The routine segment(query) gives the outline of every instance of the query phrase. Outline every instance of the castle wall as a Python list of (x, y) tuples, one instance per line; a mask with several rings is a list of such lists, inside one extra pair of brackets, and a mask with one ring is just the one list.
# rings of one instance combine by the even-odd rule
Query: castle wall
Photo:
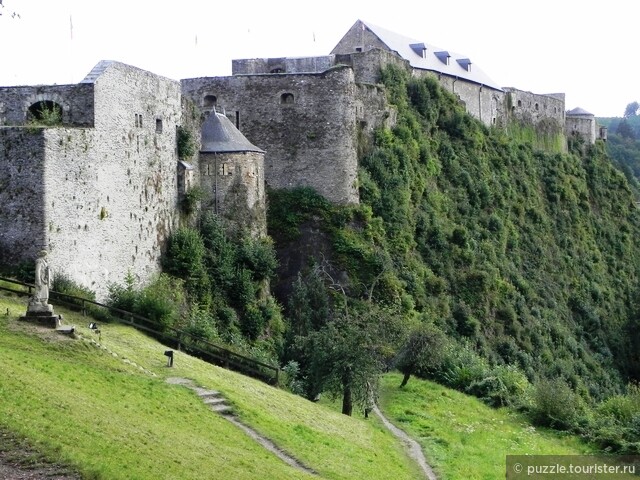
[(236, 152), (234, 153), (201, 153), (199, 163), (200, 185), (204, 193), (204, 197), (201, 203), (202, 211), (210, 211), (223, 218), (228, 229), (232, 234), (244, 231), (255, 237), (266, 236), (266, 205), (264, 167), (264, 154), (256, 152)]
[[(176, 124), (180, 117), (180, 92), (178, 83), (125, 65), (114, 64), (95, 81), (96, 129), (51, 128), (43, 130), (44, 145), (33, 146), (45, 171), (43, 178), (32, 178), (32, 184), (46, 191), (46, 200), (39, 213), (46, 221), (50, 263), (56, 272), (64, 274), (95, 291), (100, 299), (105, 297), (109, 282), (121, 283), (129, 271), (141, 282), (146, 282), (160, 270), (160, 255), (165, 239), (177, 223), (177, 184)], [(155, 120), (163, 120), (161, 130)]]
[(268, 58), (246, 59), (232, 60), (232, 75), (250, 74), (289, 73), (319, 73), (329, 69), (335, 64), (335, 58), (332, 54), (327, 56), (290, 58), (286, 57), (278, 58)]
[(59, 105), (62, 109), (62, 124), (70, 126), (79, 126), (88, 127), (93, 126), (94, 118), (94, 90), (92, 84), (76, 84), (78, 85), (0, 87), (0, 125), (25, 125), (27, 121), (27, 114), (29, 107), (40, 101), (51, 101)]
[(182, 80), (183, 93), (204, 108), (205, 96), (215, 96), (219, 107), (224, 107), (228, 116), (235, 122), (237, 112), (239, 120), (239, 129), (255, 145), (265, 150), (265, 178), (268, 186), (274, 188), (289, 188), (301, 186), (310, 186), (334, 203), (357, 203), (357, 141), (355, 99), (356, 88), (352, 70), (342, 67), (319, 74), (243, 75)]
[(336, 64), (341, 64), (350, 66), (354, 72), (356, 82), (361, 83), (369, 83), (376, 84), (380, 83), (380, 73), (382, 68), (388, 65), (393, 65), (410, 70), (409, 62), (403, 59), (396, 54), (385, 49), (376, 49), (363, 52), (337, 54), (335, 57)]
[(17, 265), (24, 261), (35, 259), (39, 251), (47, 245), (46, 230), (47, 220), (43, 214), (46, 194), (45, 189), (44, 135), (42, 129), (31, 129), (16, 127), (0, 127), (0, 263), (7, 265)]
[(547, 130), (552, 129), (554, 133), (562, 133), (564, 129), (565, 119), (565, 103), (564, 94), (560, 94), (546, 95), (523, 91), (513, 88), (505, 88), (507, 95), (506, 104), (509, 110), (509, 119), (516, 120), (524, 124), (532, 125), (538, 127), (543, 127)]
[(504, 92), (461, 79), (422, 70), (415, 70), (417, 76), (431, 75), (437, 78), (442, 87), (459, 98), (460, 102), (464, 105), (467, 112), (487, 125), (499, 125), (504, 123), (505, 113), (505, 96)]

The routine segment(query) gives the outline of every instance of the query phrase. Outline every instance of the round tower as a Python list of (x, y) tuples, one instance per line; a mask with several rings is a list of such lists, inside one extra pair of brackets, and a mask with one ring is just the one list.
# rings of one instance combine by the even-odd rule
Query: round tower
[(266, 214), (264, 168), (264, 151), (250, 143), (226, 116), (213, 110), (208, 116), (202, 126), (201, 148), (199, 158), (200, 185), (203, 191), (202, 210), (214, 213), (224, 220), (228, 233), (234, 235), (246, 232), (255, 237), (266, 235)]

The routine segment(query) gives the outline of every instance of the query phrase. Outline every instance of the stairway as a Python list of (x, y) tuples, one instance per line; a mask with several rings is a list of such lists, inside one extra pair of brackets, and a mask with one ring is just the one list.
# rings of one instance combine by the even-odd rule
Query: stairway
[(226, 403), (226, 399), (217, 391), (204, 389), (199, 387), (195, 387), (194, 390), (203, 401), (204, 403), (209, 406), (211, 410), (217, 413), (224, 415), (232, 415), (232, 407)]

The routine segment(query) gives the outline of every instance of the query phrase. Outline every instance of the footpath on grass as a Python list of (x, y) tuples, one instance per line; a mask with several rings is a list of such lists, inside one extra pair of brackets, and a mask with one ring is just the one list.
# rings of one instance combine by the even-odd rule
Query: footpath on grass
[(224, 399), (219, 392), (212, 390), (208, 390), (195, 386), (192, 380), (186, 378), (174, 377), (170, 377), (165, 380), (168, 384), (181, 385), (195, 391), (203, 400), (203, 402), (209, 405), (212, 411), (221, 414), (226, 419), (247, 434), (251, 438), (262, 445), (266, 449), (275, 455), (289, 465), (297, 469), (313, 475), (318, 475), (315, 471), (302, 464), (301, 462), (284, 451), (271, 441), (237, 419), (233, 414), (233, 410), (225, 403)]
[(418, 442), (408, 436), (405, 432), (394, 425), (384, 416), (377, 406), (374, 406), (373, 411), (381, 420), (386, 428), (391, 431), (394, 435), (402, 441), (410, 457), (417, 462), (428, 480), (438, 480), (432, 468), (428, 463)]

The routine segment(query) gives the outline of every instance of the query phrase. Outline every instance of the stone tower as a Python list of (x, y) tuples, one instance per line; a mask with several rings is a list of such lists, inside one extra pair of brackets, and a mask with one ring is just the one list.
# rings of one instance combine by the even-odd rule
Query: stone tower
[(231, 235), (247, 232), (256, 237), (266, 235), (266, 216), (264, 162), (264, 151), (250, 143), (225, 115), (212, 110), (202, 127), (201, 149), (199, 159), (200, 184), (203, 191), (202, 213), (209, 211), (214, 213), (224, 220), (228, 231)]

